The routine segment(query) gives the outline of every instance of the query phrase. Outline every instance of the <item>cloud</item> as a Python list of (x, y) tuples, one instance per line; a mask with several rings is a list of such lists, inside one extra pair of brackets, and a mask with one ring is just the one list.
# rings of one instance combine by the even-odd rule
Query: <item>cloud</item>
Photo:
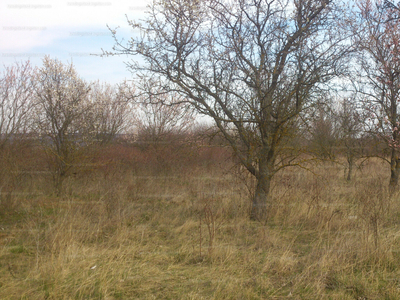
[(89, 54), (100, 53), (102, 48), (110, 51), (114, 43), (110, 33), (107, 28), (107, 24), (112, 28), (121, 27), (120, 31), (126, 38), (132, 33), (126, 21), (126, 14), (131, 19), (137, 20), (143, 18), (149, 0), (124, 1), (108, 0), (91, 1), (77, 0), (68, 0), (60, 2), (52, 1), (38, 1), (6, 0), (0, 6), (0, 64), (9, 64), (16, 60), (32, 59), (36, 61), (45, 55), (44, 54), (59, 58), (63, 61), (69, 60), (79, 61), (82, 66), (87, 62), (93, 74), (101, 74), (105, 71), (95, 70), (101, 67), (101, 63), (95, 64), (96, 59)]
[(119, 26), (124, 27), (128, 26), (126, 21), (125, 14), (133, 18), (139, 18), (143, 16), (147, 1), (135, 1), (131, 2), (123, 1), (111, 1), (107, 0), (95, 1), (70, 1), (62, 2), (35, 2), (7, 1), (0, 10), (0, 51), (23, 51), (33, 47), (48, 45), (54, 40), (67, 37), (73, 32), (87, 32), (86, 28), (98, 28), (98, 32), (107, 31), (106, 25), (113, 27)]

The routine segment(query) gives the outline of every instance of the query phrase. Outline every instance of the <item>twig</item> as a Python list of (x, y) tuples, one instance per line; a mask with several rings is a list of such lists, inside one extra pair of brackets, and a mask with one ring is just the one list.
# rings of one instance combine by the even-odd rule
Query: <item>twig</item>
[(8, 267), (8, 269), (11, 275), (14, 279), (18, 279), (19, 278), (15, 276), (14, 272), (13, 272), (11, 267), (9, 263), (7, 263)]

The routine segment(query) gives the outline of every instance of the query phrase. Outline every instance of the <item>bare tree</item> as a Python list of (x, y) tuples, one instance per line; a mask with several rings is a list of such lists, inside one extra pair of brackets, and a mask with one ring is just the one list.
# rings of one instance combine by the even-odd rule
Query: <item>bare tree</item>
[(346, 168), (347, 172), (345, 180), (350, 181), (352, 177), (352, 173), (357, 160), (363, 156), (363, 123), (362, 114), (357, 109), (357, 105), (354, 98), (343, 97), (339, 102), (339, 106), (335, 111), (338, 125), (338, 137), (340, 145), (345, 155), (347, 164)]
[(388, 1), (379, 1), (363, 0), (359, 2), (359, 10), (354, 16), (352, 25), (354, 34), (354, 42), (359, 51), (357, 58), (358, 68), (354, 78), (354, 84), (361, 98), (366, 116), (366, 123), (370, 132), (378, 136), (385, 142), (390, 153), (389, 158), (382, 156), (390, 165), (391, 173), (389, 185), (392, 191), (397, 189), (400, 172), (400, 155), (399, 148), (400, 142), (399, 125), (400, 119), (398, 105), (400, 98), (400, 21), (398, 8)]
[(192, 142), (191, 138), (195, 124), (195, 113), (192, 107), (183, 101), (182, 96), (174, 92), (167, 94), (161, 93), (159, 96), (155, 91), (153, 96), (148, 97), (144, 96), (136, 98), (134, 123), (137, 131), (137, 144), (139, 148), (147, 153), (151, 153), (154, 171), (159, 172), (163, 172), (171, 170), (179, 172), (180, 168), (184, 165), (182, 156), (188, 153), (189, 146)]
[(29, 61), (25, 61), (5, 68), (3, 75), (0, 79), (0, 149), (4, 148), (4, 147), (10, 139), (14, 139), (18, 136), (27, 132), (30, 120), (29, 113), (31, 111), (32, 103), (32, 98), (34, 86), (33, 78), (35, 70), (31, 65)]
[(126, 83), (117, 86), (105, 83), (95, 82), (91, 84), (90, 91), (88, 95), (92, 108), (91, 107), (92, 114), (89, 116), (91, 125), (93, 126), (92, 130), (95, 137), (98, 142), (103, 145), (110, 142), (120, 133), (130, 129), (133, 125), (132, 110), (132, 100), (126, 90)]
[(54, 182), (58, 195), (62, 190), (62, 185), (65, 178), (71, 169), (74, 163), (81, 159), (81, 152), (88, 143), (92, 135), (92, 125), (90, 121), (90, 115), (92, 112), (91, 104), (88, 100), (89, 85), (79, 77), (72, 64), (66, 66), (61, 62), (50, 58), (46, 56), (43, 60), (43, 67), (40, 68), (35, 79), (37, 83), (35, 104), (36, 109), (35, 113), (36, 117), (35, 124), (37, 130), (41, 136), (41, 140), (49, 157), (54, 173)]
[(139, 135), (143, 142), (151, 143), (155, 144), (176, 137), (183, 136), (189, 132), (193, 127), (195, 122), (195, 118), (193, 109), (185, 103), (184, 99), (177, 93), (171, 93), (167, 94), (161, 93), (161, 95), (153, 95), (147, 99), (145, 98), (141, 100), (139, 97), (136, 102), (136, 113), (135, 122)]
[(313, 154), (321, 159), (326, 160), (335, 161), (335, 149), (337, 145), (338, 139), (338, 128), (336, 120), (332, 106), (332, 101), (328, 104), (320, 103), (313, 113), (310, 121), (311, 125), (309, 129), (310, 129), (311, 140), (310, 149)]
[[(140, 30), (140, 37), (132, 39), (125, 44), (119, 41), (113, 29), (116, 45), (113, 52), (104, 54), (127, 54), (139, 56), (140, 62), (130, 64), (132, 71), (139, 76), (158, 83), (157, 91), (180, 93), (200, 113), (211, 117), (244, 166), (257, 180), (252, 206), (251, 218), (256, 219), (265, 219), (270, 202), (269, 193), (272, 178), (281, 168), (298, 164), (291, 160), (285, 160), (283, 149), (298, 125), (301, 113), (312, 106), (315, 96), (325, 83), (337, 74), (339, 60), (344, 50), (339, 46), (346, 35), (337, 33), (342, 27), (333, 31), (333, 24), (341, 18), (335, 13), (334, 0), (305, 0), (283, 1), (237, 0), (233, 1), (215, 0), (204, 1), (192, 0), (164, 0), (154, 2), (146, 19), (142, 25), (129, 20), (131, 26)], [(145, 92), (147, 86), (141, 87)]]

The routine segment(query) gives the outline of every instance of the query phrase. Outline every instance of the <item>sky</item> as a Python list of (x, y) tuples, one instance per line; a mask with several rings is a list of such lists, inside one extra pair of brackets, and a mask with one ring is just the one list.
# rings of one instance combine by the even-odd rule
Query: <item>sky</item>
[(138, 33), (127, 24), (127, 18), (137, 21), (144, 18), (150, 0), (132, 0), (128, 1), (114, 0), (14, 0), (0, 0), (0, 72), (2, 73), (4, 68), (18, 62), (29, 60), (35, 66), (41, 67), (43, 57), (47, 55), (54, 59), (58, 59), (67, 64), (72, 62), (80, 76), (87, 81), (93, 81), (100, 80), (101, 82), (118, 83), (133, 77), (124, 63), (136, 58), (132, 56), (101, 57), (95, 54), (102, 54), (102, 49), (110, 51), (115, 44), (107, 25), (113, 29), (119, 27), (117, 37), (121, 39), (127, 39)]

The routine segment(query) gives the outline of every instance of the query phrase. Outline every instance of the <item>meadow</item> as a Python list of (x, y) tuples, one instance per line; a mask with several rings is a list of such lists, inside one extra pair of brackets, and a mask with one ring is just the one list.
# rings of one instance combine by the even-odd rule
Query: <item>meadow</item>
[(398, 194), (389, 195), (387, 190), (389, 165), (377, 159), (370, 159), (355, 171), (353, 181), (347, 182), (343, 165), (330, 162), (321, 162), (308, 166), (310, 170), (298, 168), (286, 169), (276, 175), (273, 183), (269, 218), (266, 223), (249, 220), (251, 192), (254, 182), (237, 168), (227, 152), (217, 148), (187, 152), (184, 159), (178, 155), (167, 163), (163, 157), (152, 160), (142, 155), (139, 161), (136, 154), (121, 147), (118, 153), (125, 158), (111, 159), (95, 167), (74, 173), (65, 180), (63, 195), (57, 196), (52, 192), (50, 176), (35, 165), (30, 171), (21, 171), (27, 163), (11, 164), (2, 170), (2, 188), (0, 196), (0, 299), (271, 299), (400, 299), (400, 198)]

